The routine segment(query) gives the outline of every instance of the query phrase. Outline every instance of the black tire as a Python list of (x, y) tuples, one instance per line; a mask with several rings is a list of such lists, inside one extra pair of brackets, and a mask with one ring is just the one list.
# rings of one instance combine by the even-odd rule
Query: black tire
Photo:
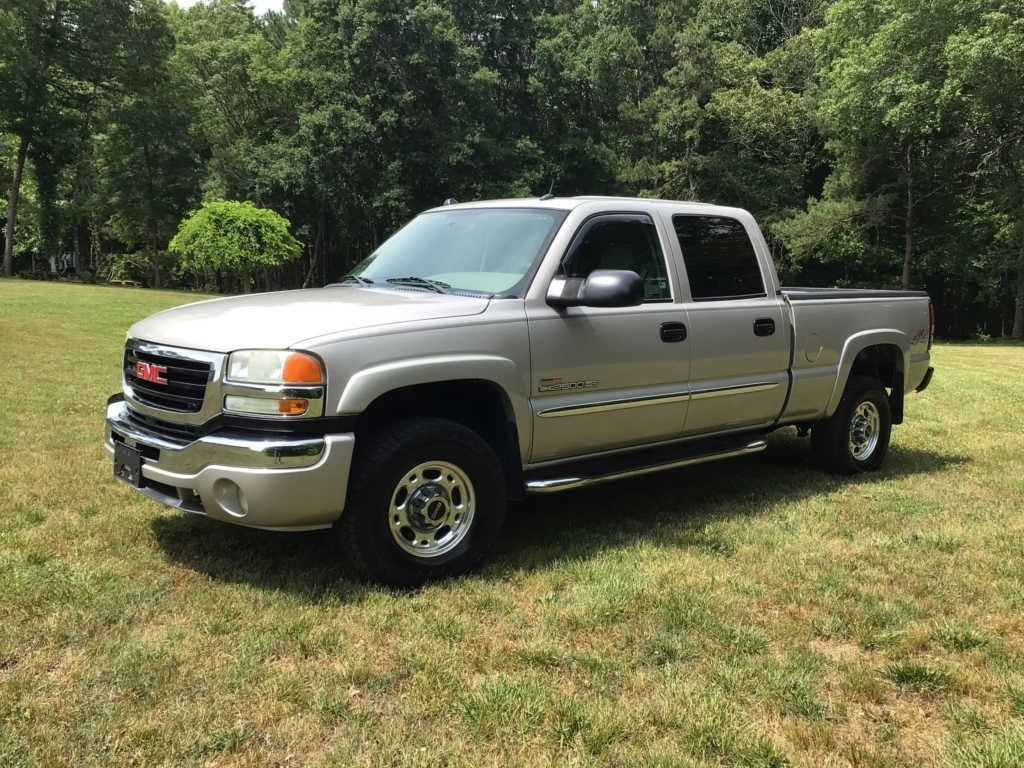
[(440, 418), (422, 418), (395, 425), (357, 450), (344, 511), (334, 528), (343, 547), (356, 568), (374, 580), (396, 587), (415, 587), (432, 580), (463, 574), (478, 564), (497, 537), (505, 518), (506, 490), (503, 468), (493, 449), (477, 433), (458, 423)]
[(892, 425), (890, 403), (885, 390), (877, 379), (863, 376), (851, 376), (838, 407), (832, 417), (813, 425), (811, 436), (811, 447), (817, 461), (827, 470), (837, 474), (850, 475), (878, 469), (883, 462), (889, 445)]

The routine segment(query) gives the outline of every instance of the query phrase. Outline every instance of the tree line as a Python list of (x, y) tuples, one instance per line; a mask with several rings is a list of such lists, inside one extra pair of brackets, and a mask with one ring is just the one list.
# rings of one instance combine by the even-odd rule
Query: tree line
[(323, 283), (337, 276), (415, 213), (445, 200), (561, 194), (623, 194), (709, 201), (747, 207), (763, 222), (783, 282), (927, 288), (937, 303), (941, 333), (952, 337), (1024, 335), (1024, 6), (1017, 0), (285, 0), (284, 12), (255, 16), (241, 0), (212, 0), (186, 10), (154, 0), (6, 0), (0, 11), (0, 176), (8, 192), (3, 273), (42, 271), (55, 254), (72, 253), (79, 274), (136, 278), (154, 286), (238, 287), (212, 265), (200, 271), (167, 247), (189, 213), (215, 201), (247, 201), (285, 216), (298, 243), (296, 259), (261, 270), (267, 288)]

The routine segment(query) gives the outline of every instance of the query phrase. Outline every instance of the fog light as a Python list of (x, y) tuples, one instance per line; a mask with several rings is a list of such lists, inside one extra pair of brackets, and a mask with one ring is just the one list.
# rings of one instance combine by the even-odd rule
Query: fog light
[(248, 506), (246, 498), (240, 488), (235, 482), (225, 478), (220, 478), (214, 484), (213, 489), (216, 502), (225, 512), (234, 517), (245, 517), (248, 512)]

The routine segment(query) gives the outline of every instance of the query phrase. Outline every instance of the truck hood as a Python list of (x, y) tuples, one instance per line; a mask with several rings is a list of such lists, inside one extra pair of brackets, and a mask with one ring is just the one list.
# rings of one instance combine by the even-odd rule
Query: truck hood
[(425, 321), (475, 315), (484, 311), (490, 301), (483, 297), (438, 294), (415, 290), (399, 290), (340, 286), (325, 288), (256, 294), (203, 301), (166, 310), (134, 323), (129, 330), (130, 337), (166, 345), (224, 353), (244, 348), (289, 348), (321, 336), (339, 334), (412, 321)]

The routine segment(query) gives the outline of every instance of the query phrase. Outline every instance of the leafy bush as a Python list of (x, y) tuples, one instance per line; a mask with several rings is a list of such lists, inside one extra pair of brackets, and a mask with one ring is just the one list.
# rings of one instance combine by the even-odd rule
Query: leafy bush
[(169, 250), (179, 256), (181, 269), (203, 278), (221, 272), (246, 278), (257, 270), (279, 266), (295, 259), (301, 254), (302, 246), (289, 232), (289, 222), (274, 211), (257, 207), (249, 202), (219, 200), (205, 203), (182, 221), (176, 234), (169, 244)]

